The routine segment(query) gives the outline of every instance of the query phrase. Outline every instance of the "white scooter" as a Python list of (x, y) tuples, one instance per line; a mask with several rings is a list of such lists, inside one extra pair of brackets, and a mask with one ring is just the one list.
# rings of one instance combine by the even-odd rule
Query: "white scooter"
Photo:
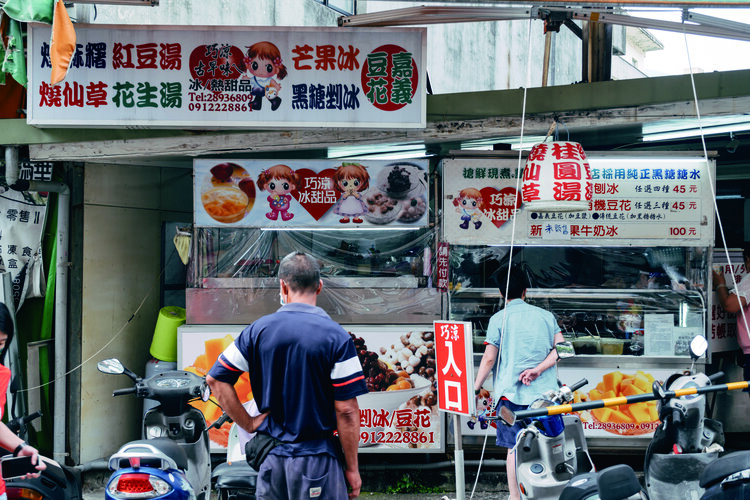
[[(589, 454), (582, 425), (579, 415), (545, 415), (522, 419), (522, 411), (515, 414), (505, 407), (501, 407), (500, 418), (509, 425), (513, 425), (517, 417), (524, 420), (526, 427), (517, 435), (515, 448), (516, 458), (516, 476), (522, 498), (537, 500), (558, 500), (563, 489), (572, 477), (595, 470)], [(573, 399), (573, 393), (588, 383), (585, 378), (569, 386), (562, 386), (556, 391), (550, 391), (529, 406), (529, 410), (536, 410), (570, 403)], [(574, 352), (571, 343), (560, 343), (556, 347), (560, 358), (572, 356)]]

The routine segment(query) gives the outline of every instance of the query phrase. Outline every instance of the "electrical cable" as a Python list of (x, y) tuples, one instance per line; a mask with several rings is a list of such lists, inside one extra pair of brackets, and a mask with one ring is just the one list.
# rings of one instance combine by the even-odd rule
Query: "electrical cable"
[(28, 392), (46, 387), (82, 368), (87, 363), (96, 357), (118, 338), (137, 315), (140, 311), (155, 288), (159, 285), (162, 276), (165, 272), (167, 267), (176, 253), (178, 249), (175, 247), (165, 262), (164, 266), (157, 277), (155, 282), (148, 291), (138, 306), (128, 319), (112, 337), (111, 339), (89, 357), (82, 361), (76, 366), (67, 371), (64, 375), (37, 386), (18, 390), (19, 393)]
[[(526, 80), (523, 93), (520, 132), (520, 144), (523, 145), (523, 141), (525, 129), (525, 119), (528, 89), (530, 85), (531, 73), (531, 45), (532, 23), (534, 19), (530, 17), (528, 22), (527, 39), (527, 53)], [(505, 289), (502, 300), (506, 302), (507, 308), (507, 300), (515, 239), (517, 218), (513, 212), (511, 227), (511, 237), (510, 248), (508, 256), (508, 266), (506, 278)], [(494, 373), (498, 373), (501, 358), (502, 342), (505, 334), (507, 318), (507, 313), (503, 313), (503, 319), (501, 333), (499, 341), (498, 351), (495, 362)], [(488, 434), (485, 434), (474, 484), (469, 498), (473, 498), (478, 482), (481, 471), (481, 465), (483, 461), (488, 437)], [(523, 148), (519, 147), (516, 174), (516, 193), (520, 193), (520, 185), (523, 169)], [(499, 400), (495, 402), (495, 411), (497, 411)], [(493, 385), (493, 393), (499, 390)], [(501, 421), (495, 425), (504, 425)], [(513, 451), (509, 450), (509, 454)]]
[(723, 249), (730, 269), (730, 274), (740, 307), (739, 309), (745, 329), (746, 334), (750, 336), (750, 329), (748, 326), (747, 314), (742, 304), (742, 299), (737, 292), (737, 288), (738, 284), (727, 246), (725, 234), (718, 207), (714, 185), (714, 180), (711, 173), (704, 133), (702, 125), (700, 112), (689, 47), (687, 33), (683, 30), (683, 35), (686, 51), (694, 101), (699, 132), (708, 174), (714, 209), (721, 237)]

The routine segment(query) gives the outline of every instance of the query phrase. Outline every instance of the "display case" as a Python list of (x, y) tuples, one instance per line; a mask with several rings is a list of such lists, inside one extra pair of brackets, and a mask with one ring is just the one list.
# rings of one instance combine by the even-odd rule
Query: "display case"
[[(577, 356), (618, 356), (687, 357), (689, 340), (694, 336), (705, 332), (707, 307), (702, 292), (698, 290), (644, 289), (583, 289), (579, 288), (557, 289), (529, 288), (527, 292), (526, 301), (551, 312), (555, 317), (565, 337), (572, 342)], [(480, 347), (484, 342), (489, 318), (501, 309), (501, 296), (498, 289), (486, 288), (464, 288), (453, 291), (449, 296), (450, 320), (470, 321), (473, 327), (475, 352), (481, 353)]]

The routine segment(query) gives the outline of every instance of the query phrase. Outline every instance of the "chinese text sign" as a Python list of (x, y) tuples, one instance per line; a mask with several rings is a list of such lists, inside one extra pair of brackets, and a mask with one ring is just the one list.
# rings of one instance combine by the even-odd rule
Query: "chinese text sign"
[(471, 322), (447, 322), (435, 321), (435, 344), (436, 370), (438, 390), (438, 406), (440, 410), (468, 416), (474, 414), (474, 398), (470, 396), (474, 376), (473, 371), (472, 333)]
[(342, 30), (334, 28), (288, 28), (188, 27), (76, 25), (77, 43), (66, 80), (57, 86), (50, 86), (50, 26), (33, 24), (30, 31), (29, 51), (28, 122), (33, 125), (103, 126), (120, 127), (132, 126), (185, 128), (312, 127), (353, 127), (424, 128), (426, 120), (425, 30), (420, 28)]

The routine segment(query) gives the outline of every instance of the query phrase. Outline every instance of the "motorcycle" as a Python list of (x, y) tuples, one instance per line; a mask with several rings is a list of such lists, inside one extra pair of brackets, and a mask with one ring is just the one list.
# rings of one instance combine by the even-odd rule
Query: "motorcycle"
[[(188, 403), (196, 397), (208, 402), (210, 390), (203, 378), (187, 371), (175, 370), (158, 373), (144, 380), (125, 367), (116, 359), (107, 359), (96, 364), (99, 371), (109, 374), (125, 374), (133, 380), (134, 386), (130, 388), (114, 390), (113, 397), (129, 394), (157, 401), (158, 405), (148, 410), (143, 417), (142, 439), (124, 444), (109, 460), (109, 468), (114, 471), (105, 487), (105, 500), (113, 500), (140, 498), (171, 500), (208, 500), (210, 491), (211, 465), (208, 429), (203, 414)], [(225, 415), (211, 426), (218, 427), (228, 419)]]
[(560, 500), (624, 500), (649, 499), (647, 492), (643, 489), (633, 469), (625, 464), (619, 464), (599, 471), (586, 473), (572, 478), (563, 489), (560, 495)]
[[(82, 499), (81, 482), (81, 474), (77, 469), (61, 465), (56, 461), (40, 455), (39, 459), (44, 461), (46, 468), (41, 472), (39, 477), (30, 479), (16, 478), (6, 480), (6, 491), (8, 500), (36, 500), (40, 499), (51, 500), (78, 500)], [(7, 427), (25, 441), (28, 439), (28, 428), (31, 423), (42, 416), (41, 410), (28, 415), (15, 416), (16, 410), (16, 396), (18, 388), (17, 381), (14, 377), (10, 384), (11, 400), (11, 409)]]
[(742, 500), (750, 497), (750, 450), (745, 450), (728, 454), (708, 464), (700, 475), (700, 486), (705, 489), (705, 493), (701, 496), (701, 500)]
[(256, 481), (258, 473), (247, 464), (244, 451), (240, 443), (237, 425), (233, 423), (229, 431), (226, 460), (215, 468), (212, 474), (212, 478), (217, 494), (218, 500), (255, 500)]
[[(706, 395), (701, 391), (712, 386), (724, 373), (719, 372), (710, 376), (695, 372), (695, 362), (707, 351), (707, 340), (702, 336), (696, 336), (690, 346), (691, 366), (689, 370), (671, 375), (662, 386), (658, 381), (654, 382), (653, 391), (658, 398), (659, 418), (661, 422), (655, 431), (646, 451), (644, 470), (645, 483), (650, 496), (656, 500), (678, 498), (698, 500), (705, 490), (699, 483), (699, 477), (706, 466), (717, 459), (719, 453), (723, 451), (724, 437), (722, 423), (706, 417)], [(672, 396), (677, 391), (684, 391), (694, 389), (696, 393), (677, 397)]]
[[(558, 499), (563, 489), (572, 477), (594, 471), (594, 466), (589, 454), (581, 421), (578, 415), (562, 414), (537, 416), (524, 419), (525, 427), (516, 437), (516, 476), (522, 498), (538, 500), (543, 499)], [(574, 392), (588, 383), (585, 378), (569, 386), (562, 386), (557, 390), (546, 393), (529, 406), (529, 410), (536, 410), (570, 403), (574, 397)], [(507, 425), (515, 425), (516, 415), (505, 407), (501, 407), (500, 417)], [(556, 346), (560, 358), (572, 356), (573, 351), (572, 347), (563, 343)]]

